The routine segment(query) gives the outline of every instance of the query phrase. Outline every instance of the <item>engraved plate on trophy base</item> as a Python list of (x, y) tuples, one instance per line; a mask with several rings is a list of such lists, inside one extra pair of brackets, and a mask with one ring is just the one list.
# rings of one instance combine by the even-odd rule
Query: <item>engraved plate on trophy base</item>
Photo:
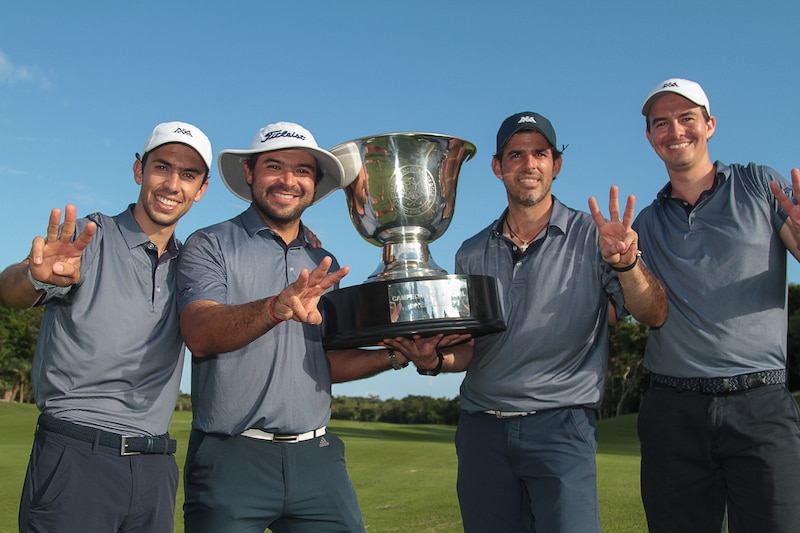
[(439, 334), (470, 334), (475, 337), (504, 330), (505, 326), (498, 299), (495, 279), (489, 276), (467, 275), (445, 275), (439, 276), (408, 278), (371, 282), (326, 293), (321, 299), (323, 313), (323, 343), (326, 349), (336, 349), (375, 346), (386, 338), (419, 335), (427, 337)]

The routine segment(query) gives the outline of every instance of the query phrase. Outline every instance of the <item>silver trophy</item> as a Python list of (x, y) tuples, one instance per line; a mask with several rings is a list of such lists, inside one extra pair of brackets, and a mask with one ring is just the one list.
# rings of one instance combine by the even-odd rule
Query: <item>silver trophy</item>
[(435, 263), (427, 245), (442, 236), (451, 222), (454, 210), (458, 175), (462, 164), (476, 154), (476, 147), (468, 141), (439, 134), (407, 132), (383, 134), (349, 141), (329, 150), (343, 163), (349, 185), (345, 190), (350, 217), (359, 234), (367, 241), (382, 248), (382, 262), (363, 284), (328, 292), (321, 300), (325, 318), (323, 322), (323, 341), (327, 349), (372, 346), (389, 337), (420, 335), (429, 336), (439, 333), (467, 333), (478, 336), (505, 329), (495, 279), (487, 276), (469, 275), (450, 275)]

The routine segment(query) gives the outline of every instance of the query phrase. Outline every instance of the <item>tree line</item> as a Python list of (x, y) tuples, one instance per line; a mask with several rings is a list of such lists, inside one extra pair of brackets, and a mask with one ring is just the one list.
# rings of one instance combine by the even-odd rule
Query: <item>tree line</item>
[[(647, 389), (649, 376), (643, 366), (642, 357), (650, 328), (631, 320), (624, 320), (609, 329), (610, 353), (605, 397), (598, 414), (601, 419), (638, 412), (642, 396)], [(4, 401), (33, 402), (30, 377), (33, 355), (44, 308), (21, 310), (0, 307), (0, 399)], [(381, 399), (375, 396), (363, 397), (335, 396), (332, 401), (332, 418), (345, 420), (415, 424), (456, 424), (460, 410), (459, 398), (434, 398), (423, 396), (408, 396), (402, 399)], [(790, 283), (788, 287), (788, 319), (787, 349), (788, 357), (787, 374), (789, 390), (800, 390), (800, 284)], [(181, 393), (176, 404), (176, 410), (191, 410), (191, 400), (189, 394)]]
[(32, 393), (30, 376), (33, 358), (44, 308), (37, 308), (22, 310), (0, 307), (0, 398), (5, 401), (32, 402)]

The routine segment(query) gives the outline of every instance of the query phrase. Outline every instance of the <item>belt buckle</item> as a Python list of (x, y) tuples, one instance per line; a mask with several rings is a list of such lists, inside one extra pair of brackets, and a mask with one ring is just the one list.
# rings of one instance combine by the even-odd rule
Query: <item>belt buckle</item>
[(129, 439), (136, 438), (133, 436), (128, 436), (122, 435), (124, 436), (120, 436), (120, 456), (127, 456), (138, 455), (142, 452), (135, 451), (131, 451), (127, 449), (128, 445), (127, 440)]
[(276, 442), (290, 443), (294, 443), (298, 442), (299, 435), (273, 435), (273, 441)]
[(767, 385), (767, 381), (766, 376), (757, 374), (755, 375), (750, 375), (746, 376), (745, 383), (747, 389), (751, 389), (761, 387)]

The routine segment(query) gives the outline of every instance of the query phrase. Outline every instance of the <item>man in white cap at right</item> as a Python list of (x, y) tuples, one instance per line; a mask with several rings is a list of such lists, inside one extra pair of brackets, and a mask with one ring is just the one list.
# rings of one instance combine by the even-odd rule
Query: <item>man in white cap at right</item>
[(347, 273), (326, 250), (313, 247), (301, 217), (305, 209), (347, 184), (341, 162), (329, 152), (319, 148), (311, 132), (294, 123), (281, 122), (262, 127), (247, 150), (224, 150), (218, 158), (222, 180), (235, 195), (251, 204), (244, 212), (230, 220), (199, 230), (189, 237), (179, 263), (178, 284), (182, 334), (193, 355), (192, 388), (193, 421), (186, 462), (184, 518), (186, 532), (272, 531), (276, 533), (361, 532), (365, 530), (354, 488), (346, 471), (343, 441), (325, 429), (330, 416), (331, 383), (367, 377), (407, 363), (405, 357), (382, 350), (350, 349), (327, 353), (322, 344), (318, 304), (321, 294), (335, 287)]
[(727, 164), (709, 159), (708, 144), (717, 127), (705, 92), (695, 81), (671, 78), (658, 85), (647, 97), (641, 111), (646, 118), (646, 137), (665, 165), (670, 180), (653, 203), (640, 213), (633, 225), (650, 268), (666, 288), (670, 311), (665, 325), (650, 332), (643, 363), (651, 373), (651, 384), (639, 413), (639, 435), (641, 443), (641, 491), (650, 532), (719, 533), (727, 509), (729, 532), (800, 532), (800, 409), (786, 387), (787, 295), (787, 251), (799, 260), (800, 208), (792, 202), (800, 190), (800, 170), (792, 169), (793, 186), (769, 166)]

